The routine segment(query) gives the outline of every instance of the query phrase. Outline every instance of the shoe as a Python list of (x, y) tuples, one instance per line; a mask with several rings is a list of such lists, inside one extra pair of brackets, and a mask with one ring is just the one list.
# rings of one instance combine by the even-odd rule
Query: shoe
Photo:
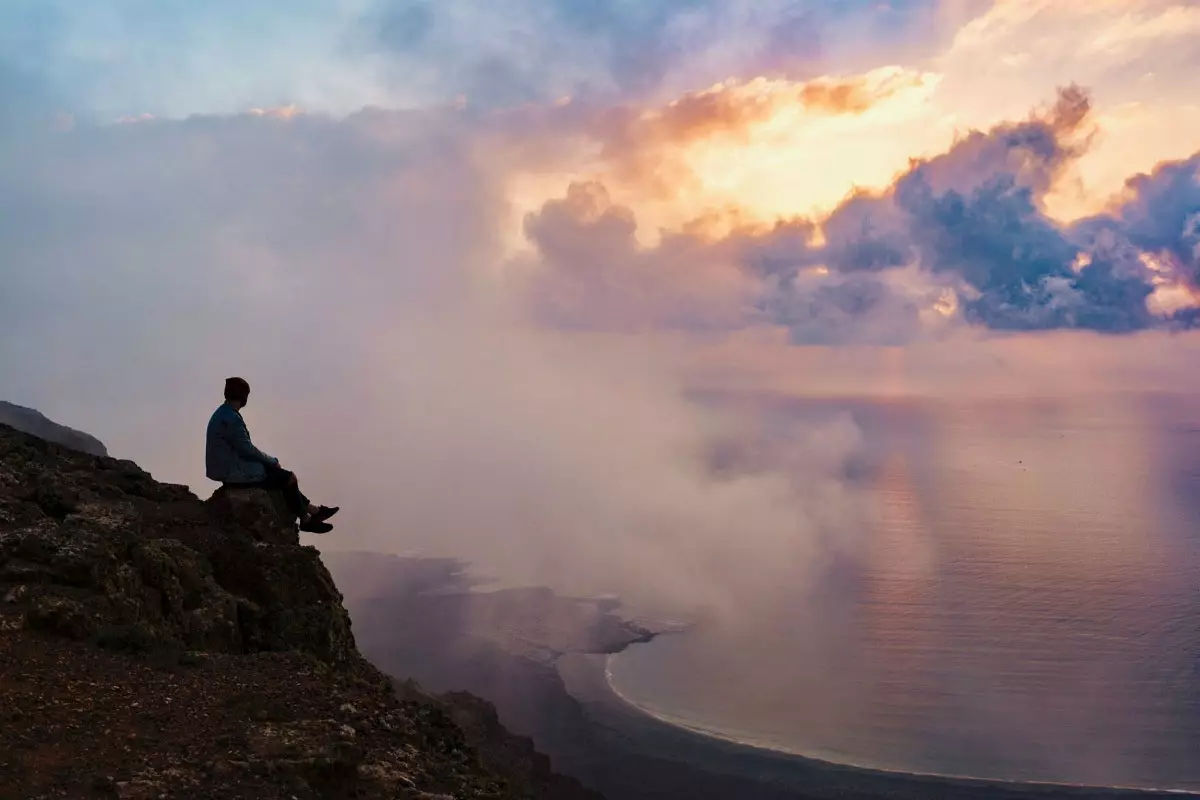
[(318, 534), (322, 534), (327, 533), (333, 530), (333, 526), (325, 522), (310, 520), (300, 525), (300, 531)]
[(313, 522), (323, 522), (327, 520), (337, 513), (340, 509), (340, 507), (330, 507), (322, 505), (311, 515), (310, 520)]

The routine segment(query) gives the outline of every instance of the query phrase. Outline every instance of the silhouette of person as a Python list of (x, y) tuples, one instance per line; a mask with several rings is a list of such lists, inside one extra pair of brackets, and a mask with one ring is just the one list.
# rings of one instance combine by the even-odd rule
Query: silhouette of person
[(229, 487), (247, 488), (252, 487), (280, 491), (285, 499), (289, 510), (300, 522), (301, 531), (326, 534), (334, 528), (327, 522), (340, 508), (312, 504), (301, 491), (295, 474), (281, 466), (278, 459), (265, 453), (253, 444), (241, 412), (248, 402), (250, 387), (247, 381), (239, 377), (229, 377), (225, 383), (224, 394), (225, 402), (211, 415), (206, 434), (206, 476)]

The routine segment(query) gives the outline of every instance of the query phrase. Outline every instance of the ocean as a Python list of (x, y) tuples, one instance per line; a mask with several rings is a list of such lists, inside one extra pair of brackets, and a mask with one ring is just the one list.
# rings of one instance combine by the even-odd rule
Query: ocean
[(830, 401), (775, 405), (771, 411), (780, 426), (838, 409), (852, 413), (867, 442), (864, 466), (854, 479), (864, 488), (863, 528), (853, 551), (797, 577), (795, 585), (753, 604), (753, 612), (634, 647), (609, 661), (610, 681), (619, 695), (659, 718), (739, 742), (869, 768), (1003, 780), (1200, 790), (1200, 397), (1127, 393), (1067, 399)]

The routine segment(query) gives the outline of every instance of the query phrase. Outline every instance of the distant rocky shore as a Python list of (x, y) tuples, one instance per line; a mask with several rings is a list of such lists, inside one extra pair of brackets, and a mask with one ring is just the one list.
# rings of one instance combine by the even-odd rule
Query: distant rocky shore
[(45, 440), (59, 444), (84, 453), (100, 456), (108, 456), (108, 451), (104, 444), (93, 436), (50, 420), (38, 411), (0, 400), (0, 423)]

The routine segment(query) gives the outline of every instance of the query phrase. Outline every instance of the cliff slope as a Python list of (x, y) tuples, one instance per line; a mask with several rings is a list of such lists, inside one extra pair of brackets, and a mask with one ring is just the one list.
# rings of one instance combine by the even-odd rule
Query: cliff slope
[(360, 657), (340, 594), (314, 548), (300, 546), (294, 528), (280, 524), (273, 499), (259, 490), (222, 494), (202, 503), (184, 487), (158, 483), (133, 463), (78, 452), (0, 425), (0, 698), (0, 798), (84, 797), (171, 798), (598, 798), (573, 780), (556, 775), (530, 742), (501, 728), (490, 705), (466, 694), (432, 698), (411, 684), (395, 685)]
[(0, 424), (8, 425), (21, 431), (70, 448), (93, 455), (106, 456), (108, 452), (104, 444), (91, 435), (54, 422), (35, 410), (0, 400)]

